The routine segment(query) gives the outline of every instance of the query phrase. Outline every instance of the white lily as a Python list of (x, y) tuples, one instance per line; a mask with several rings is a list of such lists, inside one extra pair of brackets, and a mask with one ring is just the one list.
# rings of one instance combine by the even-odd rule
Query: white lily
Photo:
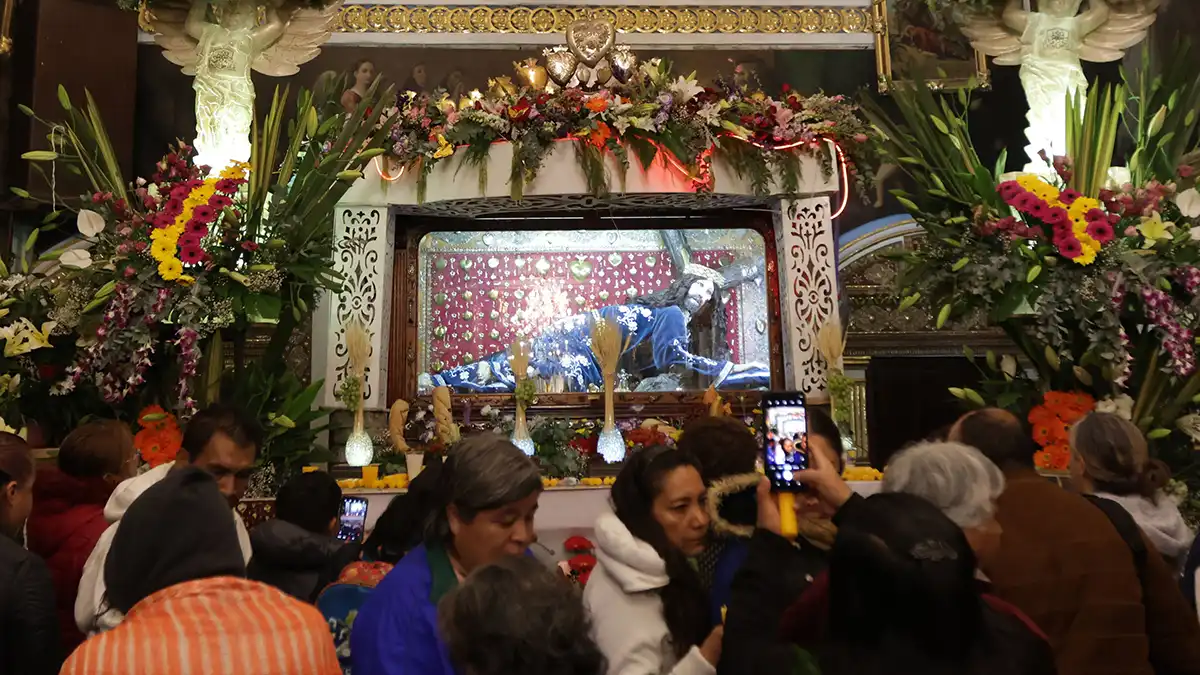
[(704, 90), (695, 79), (691, 79), (680, 76), (670, 87), (671, 91), (677, 96), (676, 104), (686, 103), (696, 95)]

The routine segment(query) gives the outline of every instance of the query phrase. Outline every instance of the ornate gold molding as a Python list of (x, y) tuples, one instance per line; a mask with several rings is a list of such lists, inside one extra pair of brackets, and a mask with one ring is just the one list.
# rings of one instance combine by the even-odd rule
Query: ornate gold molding
[(350, 33), (435, 33), (522, 34), (562, 34), (574, 20), (592, 18), (610, 22), (619, 33), (676, 34), (701, 33), (750, 34), (806, 34), (829, 33), (867, 34), (876, 32), (876, 23), (871, 8), (792, 7), (628, 6), (518, 6), (456, 5), (436, 6), (347, 4), (340, 11), (333, 30)]

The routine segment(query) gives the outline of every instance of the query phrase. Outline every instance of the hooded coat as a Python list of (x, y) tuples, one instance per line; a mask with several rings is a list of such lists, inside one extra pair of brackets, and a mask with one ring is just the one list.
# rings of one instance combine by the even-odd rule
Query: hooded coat
[(584, 592), (584, 602), (593, 619), (593, 630), (597, 644), (609, 663), (608, 675), (714, 675), (717, 669), (705, 659), (697, 646), (692, 646), (680, 659), (676, 654), (664, 615), (663, 603), (659, 591), (670, 582), (665, 562), (650, 544), (635, 537), (614, 513), (606, 513), (598, 519), (595, 528), (597, 565), (593, 571)]
[[(165, 478), (174, 466), (173, 461), (121, 482), (113, 492), (104, 509), (105, 520), (110, 524), (98, 541), (88, 558), (84, 566), (74, 607), (75, 622), (80, 631), (89, 636), (96, 633), (112, 629), (121, 623), (123, 616), (120, 612), (107, 606), (105, 591), (104, 571), (108, 553), (122, 517), (131, 504), (150, 487)], [(231, 512), (235, 524), (240, 547), (246, 562), (250, 560), (252, 552), (249, 536), (241, 519), (235, 512)]]
[(247, 568), (247, 578), (266, 583), (302, 601), (314, 603), (318, 593), (327, 585), (336, 581), (341, 570), (357, 558), (360, 547), (354, 544), (347, 544), (331, 536), (314, 533), (290, 522), (274, 519), (260, 524), (249, 534), (254, 554)]
[(1169, 560), (1178, 563), (1185, 558), (1195, 538), (1195, 534), (1189, 528), (1183, 518), (1175, 501), (1161, 492), (1154, 500), (1138, 495), (1118, 495), (1100, 492), (1094, 496), (1117, 502), (1130, 514), (1146, 536), (1160, 554)]
[(60, 638), (64, 648), (64, 654), (68, 654), (86, 637), (77, 628), (74, 616), (74, 605), (85, 562), (109, 525), (104, 516), (104, 508), (115, 487), (101, 477), (77, 478), (53, 468), (46, 468), (39, 471), (33, 488), (36, 507), (26, 523), (27, 548), (45, 560), (53, 579)]

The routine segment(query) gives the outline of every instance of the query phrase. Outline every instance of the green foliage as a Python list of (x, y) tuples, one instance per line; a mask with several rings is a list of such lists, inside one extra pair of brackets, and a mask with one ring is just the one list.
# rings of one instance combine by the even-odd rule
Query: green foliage
[(289, 476), (306, 464), (334, 461), (334, 455), (317, 443), (318, 436), (328, 428), (328, 411), (314, 408), (317, 396), (324, 384), (323, 379), (306, 386), (291, 372), (273, 373), (262, 363), (255, 361), (247, 365), (239, 376), (225, 378), (222, 400), (237, 407), (265, 423), (265, 447), (259, 451), (259, 465), (273, 464), (280, 477)]
[(1200, 158), (1193, 153), (1200, 116), (1200, 74), (1192, 64), (1195, 58), (1190, 41), (1184, 39), (1165, 63), (1159, 63), (1148, 42), (1142, 45), (1143, 69), (1129, 73), (1121, 69), (1125, 86), (1134, 98), (1135, 123), (1126, 127), (1135, 140), (1135, 151), (1128, 162), (1133, 184), (1140, 185), (1155, 177), (1173, 176), (1181, 165), (1200, 166)]
[(585, 472), (587, 464), (586, 459), (580, 453), (570, 446), (570, 441), (577, 437), (569, 419), (540, 417), (533, 420), (530, 430), (530, 436), (535, 446), (535, 456), (541, 465), (544, 475), (550, 478), (582, 477)]

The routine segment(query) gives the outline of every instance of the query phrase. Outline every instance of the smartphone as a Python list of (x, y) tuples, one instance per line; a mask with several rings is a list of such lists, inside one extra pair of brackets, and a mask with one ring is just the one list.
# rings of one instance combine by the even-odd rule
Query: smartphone
[(368, 503), (365, 497), (344, 497), (339, 530), (337, 534), (338, 539), (349, 542), (360, 542), (364, 539)]
[(764, 418), (764, 469), (774, 491), (789, 492), (802, 492), (806, 488), (794, 475), (810, 466), (807, 433), (807, 418), (803, 393), (794, 392), (773, 392), (765, 395), (762, 403)]

